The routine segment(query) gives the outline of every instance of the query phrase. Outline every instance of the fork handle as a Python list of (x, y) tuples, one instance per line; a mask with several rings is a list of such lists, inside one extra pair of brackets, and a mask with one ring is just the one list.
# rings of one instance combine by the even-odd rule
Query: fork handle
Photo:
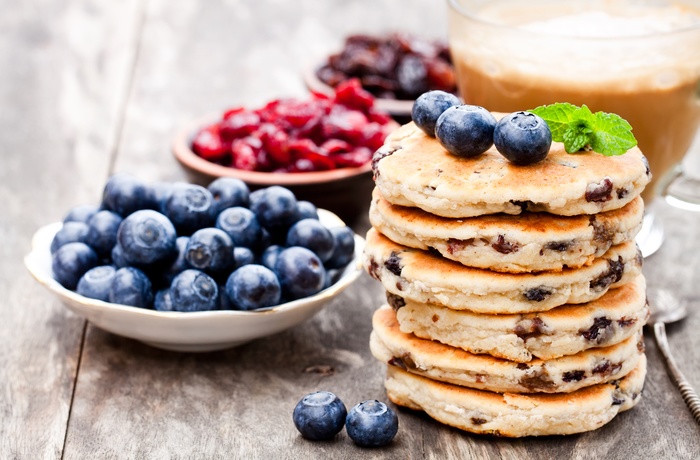
[(666, 362), (668, 370), (679, 389), (684, 401), (690, 410), (693, 417), (698, 424), (700, 424), (700, 398), (680, 370), (677, 365), (671, 353), (667, 338), (665, 326), (663, 322), (656, 322), (654, 325), (655, 338), (658, 346)]

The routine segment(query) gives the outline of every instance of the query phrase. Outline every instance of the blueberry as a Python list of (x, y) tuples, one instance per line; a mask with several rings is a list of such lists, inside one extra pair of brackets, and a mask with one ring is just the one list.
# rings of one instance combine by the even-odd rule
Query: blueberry
[(347, 414), (347, 409), (341, 400), (333, 393), (326, 391), (318, 391), (307, 395), (302, 398), (295, 407), (293, 413), (293, 421), (295, 426), (304, 438), (315, 441), (320, 440), (328, 440), (332, 438), (342, 430)]
[(398, 419), (395, 413), (385, 404), (376, 400), (368, 400), (360, 403), (352, 408), (349, 412), (346, 419), (346, 430), (349, 437), (358, 445), (362, 447), (380, 447), (389, 444), (398, 432)]
[(299, 220), (310, 218), (308, 219), (314, 219), (318, 220), (319, 218), (316, 206), (312, 203), (308, 201), (298, 201), (297, 204), (298, 216)]
[(503, 117), (496, 126), (493, 135), (495, 147), (503, 156), (516, 165), (528, 165), (542, 161), (548, 155), (552, 140), (551, 132), (546, 122), (537, 115), (527, 112), (516, 112)]
[(67, 213), (63, 220), (63, 223), (72, 222), (79, 222), (87, 224), (90, 218), (96, 214), (99, 210), (98, 206), (88, 205), (81, 205), (73, 208)]
[(443, 147), (452, 154), (463, 157), (472, 157), (482, 154), (493, 145), (493, 134), (496, 120), (491, 113), (482, 107), (470, 105), (462, 105), (448, 108), (438, 119), (435, 130), (435, 135)]
[(324, 262), (330, 259), (334, 250), (334, 238), (330, 231), (317, 220), (313, 219), (303, 219), (291, 226), (287, 234), (286, 241), (286, 246), (301, 246), (311, 250)]
[(274, 270), (278, 277), (282, 288), (283, 295), (290, 300), (306, 297), (317, 293), (323, 288), (326, 274), (321, 261), (318, 256), (308, 249), (296, 246), (282, 250), (279, 254)]
[(111, 252), (111, 258), (112, 264), (119, 268), (129, 266), (129, 262), (125, 258), (121, 247), (117, 242), (114, 246)]
[(211, 274), (218, 273), (231, 269), (234, 265), (233, 250), (234, 246), (230, 237), (223, 231), (217, 228), (205, 228), (195, 232), (190, 238), (185, 249), (185, 259), (189, 265), (193, 267)]
[(118, 214), (114, 212), (104, 210), (96, 213), (88, 222), (88, 232), (86, 236), (85, 242), (95, 250), (100, 257), (108, 257), (111, 253), (112, 249), (116, 243), (118, 230), (122, 221), (122, 217)]
[(216, 227), (227, 233), (231, 238), (236, 246), (241, 246), (253, 249), (259, 246), (262, 238), (262, 228), (254, 213), (248, 209), (243, 207), (231, 207), (222, 211), (218, 216), (216, 222)]
[(89, 227), (86, 223), (75, 221), (70, 221), (64, 223), (60, 230), (55, 235), (51, 243), (50, 250), (52, 254), (56, 252), (56, 250), (65, 244), (75, 242), (81, 242), (85, 243)]
[(134, 212), (147, 206), (147, 193), (145, 184), (138, 179), (128, 174), (121, 173), (111, 176), (108, 180), (104, 190), (102, 202), (104, 208), (115, 212), (125, 217)]
[(277, 261), (280, 253), (284, 250), (284, 247), (279, 245), (270, 245), (263, 251), (260, 257), (260, 261), (262, 265), (274, 271), (276, 266)]
[(173, 186), (172, 193), (165, 203), (163, 208), (163, 212), (171, 221), (177, 230), (179, 235), (189, 235), (197, 230), (213, 225), (215, 219), (214, 208), (214, 201), (210, 192), (203, 187), (191, 184), (178, 183)]
[(175, 228), (168, 218), (158, 212), (151, 210), (139, 210), (128, 216), (119, 227), (117, 238), (125, 259), (132, 265), (147, 265), (163, 261), (171, 257), (176, 252), (176, 233)]
[(163, 213), (165, 204), (171, 195), (173, 190), (174, 184), (167, 182), (155, 182), (146, 186), (146, 204), (145, 208), (151, 209)]
[(249, 190), (247, 185), (239, 179), (222, 177), (210, 183), (207, 188), (213, 196), (214, 202), (215, 213), (218, 214), (225, 209), (232, 207), (247, 207), (249, 204)]
[(173, 308), (172, 301), (169, 289), (164, 289), (157, 292), (155, 296), (154, 305), (154, 309), (158, 311), (174, 311)]
[(84, 243), (78, 242), (68, 243), (60, 247), (52, 256), (52, 270), (54, 278), (64, 287), (71, 290), (75, 289), (81, 277), (90, 269), (98, 265), (98, 257), (94, 250)]
[(176, 237), (175, 246), (176, 255), (171, 262), (161, 269), (161, 278), (163, 283), (169, 286), (176, 275), (189, 268), (193, 268), (186, 261), (185, 257), (186, 247), (190, 237), (182, 237)]
[(269, 269), (261, 265), (251, 264), (242, 267), (234, 271), (229, 277), (226, 283), (225, 289), (231, 303), (241, 310), (252, 310), (276, 305), (280, 302), (281, 290), (280, 285), (276, 275)]
[(255, 259), (255, 255), (251, 249), (244, 247), (235, 247), (233, 251), (234, 263), (234, 269), (236, 269), (246, 265), (254, 263)]
[(289, 190), (280, 186), (272, 186), (253, 193), (261, 192), (259, 196), (251, 194), (250, 208), (255, 214), (262, 225), (269, 229), (288, 226), (298, 219), (296, 196)]
[(174, 311), (188, 312), (217, 310), (218, 305), (218, 288), (216, 282), (209, 276), (198, 270), (188, 269), (176, 276), (170, 288), (170, 295)]
[(77, 286), (76, 292), (83, 296), (108, 302), (110, 289), (116, 272), (116, 267), (109, 265), (104, 265), (93, 268), (87, 271), (80, 279)]
[(330, 258), (325, 263), (326, 268), (332, 269), (344, 267), (353, 260), (355, 247), (354, 232), (349, 227), (345, 226), (346, 227), (336, 227), (329, 229), (334, 239), (334, 250)]
[(132, 267), (124, 267), (118, 269), (115, 273), (112, 281), (109, 293), (109, 302), (123, 305), (127, 305), (142, 308), (149, 308), (153, 300), (153, 296), (151, 283), (148, 277), (139, 269)]
[(435, 90), (424, 93), (416, 99), (412, 107), (411, 115), (414, 122), (418, 127), (431, 137), (435, 137), (435, 129), (437, 121), (441, 114), (451, 107), (461, 105), (460, 99), (453, 94), (438, 90)]

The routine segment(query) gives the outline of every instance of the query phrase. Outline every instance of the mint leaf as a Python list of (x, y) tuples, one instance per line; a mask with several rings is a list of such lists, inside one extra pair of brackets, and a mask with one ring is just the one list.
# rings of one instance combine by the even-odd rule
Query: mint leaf
[(573, 121), (573, 114), (578, 108), (577, 106), (567, 103), (559, 103), (545, 106), (541, 106), (529, 111), (530, 112), (541, 117), (549, 126), (552, 136), (553, 141), (559, 142), (563, 142), (563, 135), (571, 121)]
[(589, 133), (584, 133), (579, 130), (575, 129), (574, 127), (570, 127), (564, 132), (563, 137), (563, 142), (567, 153), (574, 153), (579, 151), (585, 146), (590, 143), (590, 138)]
[(637, 141), (631, 131), (632, 127), (626, 120), (615, 114), (600, 112), (596, 112), (595, 116), (596, 120), (596, 129), (592, 137), (590, 144), (593, 150), (607, 156), (620, 155), (624, 154), (631, 148), (637, 145)]
[(619, 155), (623, 154), (636, 145), (637, 141), (631, 131), (632, 127), (627, 121), (615, 114), (600, 112), (593, 114), (585, 104), (580, 107), (567, 103), (557, 103), (549, 105), (541, 106), (529, 111), (543, 118), (550, 128), (553, 141), (563, 142), (567, 153), (574, 153), (583, 149), (587, 150), (591, 149), (606, 156)]

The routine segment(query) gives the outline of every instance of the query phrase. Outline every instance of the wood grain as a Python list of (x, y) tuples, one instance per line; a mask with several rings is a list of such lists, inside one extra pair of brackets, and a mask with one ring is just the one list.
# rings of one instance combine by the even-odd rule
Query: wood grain
[(67, 311), (55, 298), (33, 281), (22, 265), (22, 256), (29, 251), (31, 235), (40, 226), (60, 219), (70, 206), (98, 199), (106, 176), (123, 98), (123, 90), (130, 67), (132, 30), (129, 26), (134, 12), (134, 3), (106, 4), (94, 1), (37, 1), (30, 3), (3, 2), (0, 41), (0, 141), (2, 160), (0, 171), (0, 195), (2, 199), (0, 223), (0, 331), (0, 382), (0, 458), (61, 458), (85, 322)]

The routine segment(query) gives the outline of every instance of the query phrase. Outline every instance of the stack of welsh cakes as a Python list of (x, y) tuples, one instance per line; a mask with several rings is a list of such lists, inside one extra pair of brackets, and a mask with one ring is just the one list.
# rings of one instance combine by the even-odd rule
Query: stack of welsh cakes
[(365, 269), (385, 286), (388, 304), (375, 311), (370, 346), (375, 357), (388, 365), (385, 385), (389, 397), (395, 404), (424, 411), (440, 422), (472, 432), (514, 437), (574, 433), (596, 429), (639, 402), (646, 372), (642, 328), (648, 316), (641, 256), (633, 240), (641, 225), (644, 207), (639, 194), (651, 179), (645, 157), (635, 148), (620, 156), (608, 157), (591, 152), (568, 155), (561, 144), (554, 143), (545, 161), (529, 166), (514, 166), (493, 148), (477, 158), (460, 158), (450, 154), (411, 122), (390, 135), (373, 160), (376, 185), (370, 211), (372, 229), (368, 232), (364, 259)]

